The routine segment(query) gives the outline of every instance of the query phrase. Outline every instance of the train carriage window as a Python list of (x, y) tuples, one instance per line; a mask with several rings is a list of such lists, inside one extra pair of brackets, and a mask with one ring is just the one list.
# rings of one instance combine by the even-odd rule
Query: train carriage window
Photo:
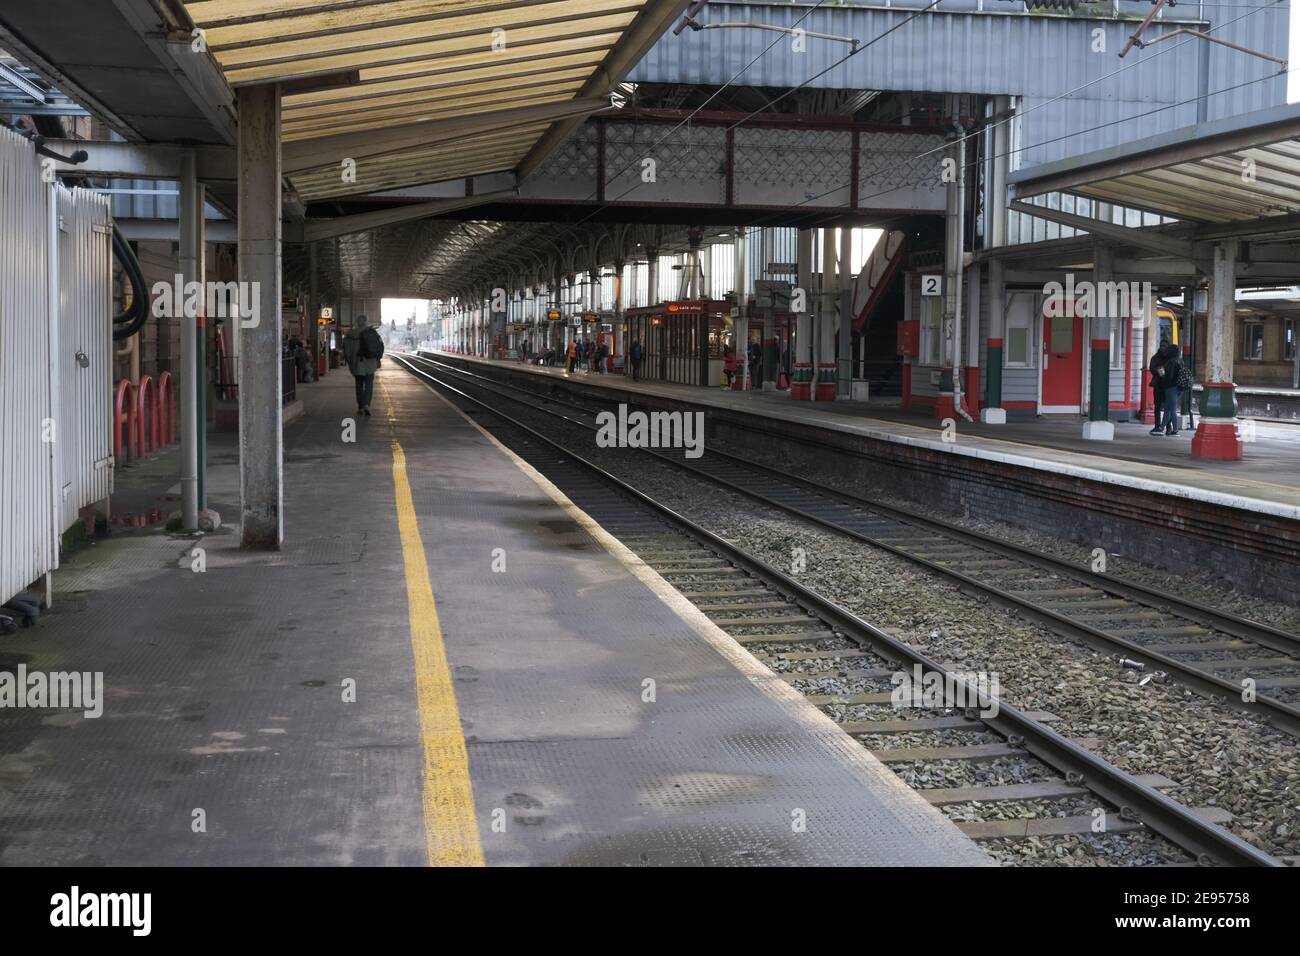
[(1287, 318), (1284, 323), (1284, 360), (1293, 361), (1296, 355), (1297, 341), (1296, 343), (1297, 327), (1297, 323), (1295, 319)]

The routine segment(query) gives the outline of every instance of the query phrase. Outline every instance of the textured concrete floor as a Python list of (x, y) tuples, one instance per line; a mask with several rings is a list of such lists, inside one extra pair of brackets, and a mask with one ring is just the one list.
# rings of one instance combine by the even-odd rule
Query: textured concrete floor
[[(403, 446), (468, 748), (478, 830), (488, 864), (980, 864), (982, 853), (774, 677), (740, 669), (602, 547), (478, 432), (405, 373), (386, 368), (378, 382), (374, 418), (359, 422), (357, 442), (342, 441), (343, 419), (353, 412), (350, 381), (338, 374), (304, 389), (308, 414), (286, 427), (287, 547), (277, 555), (242, 554), (233, 531), (205, 539), (207, 571), (193, 572), (188, 540), (159, 533), (113, 537), (76, 555), (58, 575), (58, 607), (36, 627), (0, 641), (0, 667), (105, 672), (105, 715), (97, 720), (62, 711), (0, 710), (0, 864), (421, 864), (426, 861), (421, 786), (422, 754), (402, 558), (394, 507), (390, 441)], [(216, 442), (213, 498), (228, 501), (235, 469)], [(490, 570), (498, 547), (508, 561), (505, 574)], [(646, 677), (656, 682), (656, 702), (641, 699)], [(356, 681), (356, 703), (344, 702), (341, 684)]]

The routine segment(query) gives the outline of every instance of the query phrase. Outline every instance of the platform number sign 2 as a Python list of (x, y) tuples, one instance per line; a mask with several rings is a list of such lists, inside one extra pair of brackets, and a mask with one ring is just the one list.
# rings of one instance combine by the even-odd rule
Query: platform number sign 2
[(924, 296), (940, 296), (942, 293), (942, 276), (938, 274), (927, 274), (921, 276), (921, 294)]

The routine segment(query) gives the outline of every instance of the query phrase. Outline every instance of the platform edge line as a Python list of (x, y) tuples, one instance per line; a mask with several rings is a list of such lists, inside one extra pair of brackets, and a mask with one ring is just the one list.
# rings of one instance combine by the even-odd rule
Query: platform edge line
[(406, 582), (409, 619), (423, 755), (423, 807), (428, 861), (431, 866), (485, 866), (476, 818), (467, 751), (435, 601), (430, 583), (427, 559), (419, 528), (402, 445), (395, 440), (391, 441), (395, 500)]

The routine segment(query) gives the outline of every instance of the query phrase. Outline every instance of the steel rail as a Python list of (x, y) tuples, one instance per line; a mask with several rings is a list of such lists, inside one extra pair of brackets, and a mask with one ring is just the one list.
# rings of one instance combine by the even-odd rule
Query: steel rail
[[(871, 648), (889, 659), (922, 669), (922, 674), (936, 674), (946, 686), (960, 687), (981, 706), (971, 715), (1016, 744), (1120, 809), (1121, 815), (1136, 816), (1144, 824), (1197, 857), (1232, 866), (1282, 866), (1286, 864), (1226, 830), (1201, 818), (1198, 814), (1019, 710), (973, 687), (918, 650), (897, 639), (660, 502), (534, 428), (415, 365), (400, 353), (393, 357), (413, 374), (460, 396), (505, 421), (686, 531), (690, 536), (835, 627), (854, 642)], [(977, 712), (997, 703), (997, 716), (984, 716)]]
[[(764, 494), (709, 471), (707, 467), (677, 459), (653, 449), (636, 449), (737, 493), (895, 555), (1022, 613), (1046, 627), (1104, 652), (1118, 652), (1144, 665), (1163, 669), (1188, 686), (1224, 701), (1235, 709), (1262, 717), (1283, 731), (1300, 737), (1300, 708), (1262, 693), (1245, 700), (1244, 686), (1100, 628), (1084, 623), (1027, 599), (834, 520)], [(1083, 584), (1122, 596), (1138, 605), (1156, 608), (1217, 630), (1295, 656), (1300, 654), (1300, 640), (1285, 632), (1198, 603), (1104, 575), (1032, 549), (839, 490), (715, 449), (711, 454), (790, 483), (803, 485), (850, 506), (868, 509), (905, 524), (915, 524), (1042, 569), (1068, 575)], [(576, 403), (546, 397), (424, 356), (415, 358), (488, 384), (479, 387), (497, 389), (504, 387), (550, 403), (566, 405), (589, 413), (591, 409)], [(595, 431), (592, 424), (545, 409), (538, 409), (575, 425)]]

